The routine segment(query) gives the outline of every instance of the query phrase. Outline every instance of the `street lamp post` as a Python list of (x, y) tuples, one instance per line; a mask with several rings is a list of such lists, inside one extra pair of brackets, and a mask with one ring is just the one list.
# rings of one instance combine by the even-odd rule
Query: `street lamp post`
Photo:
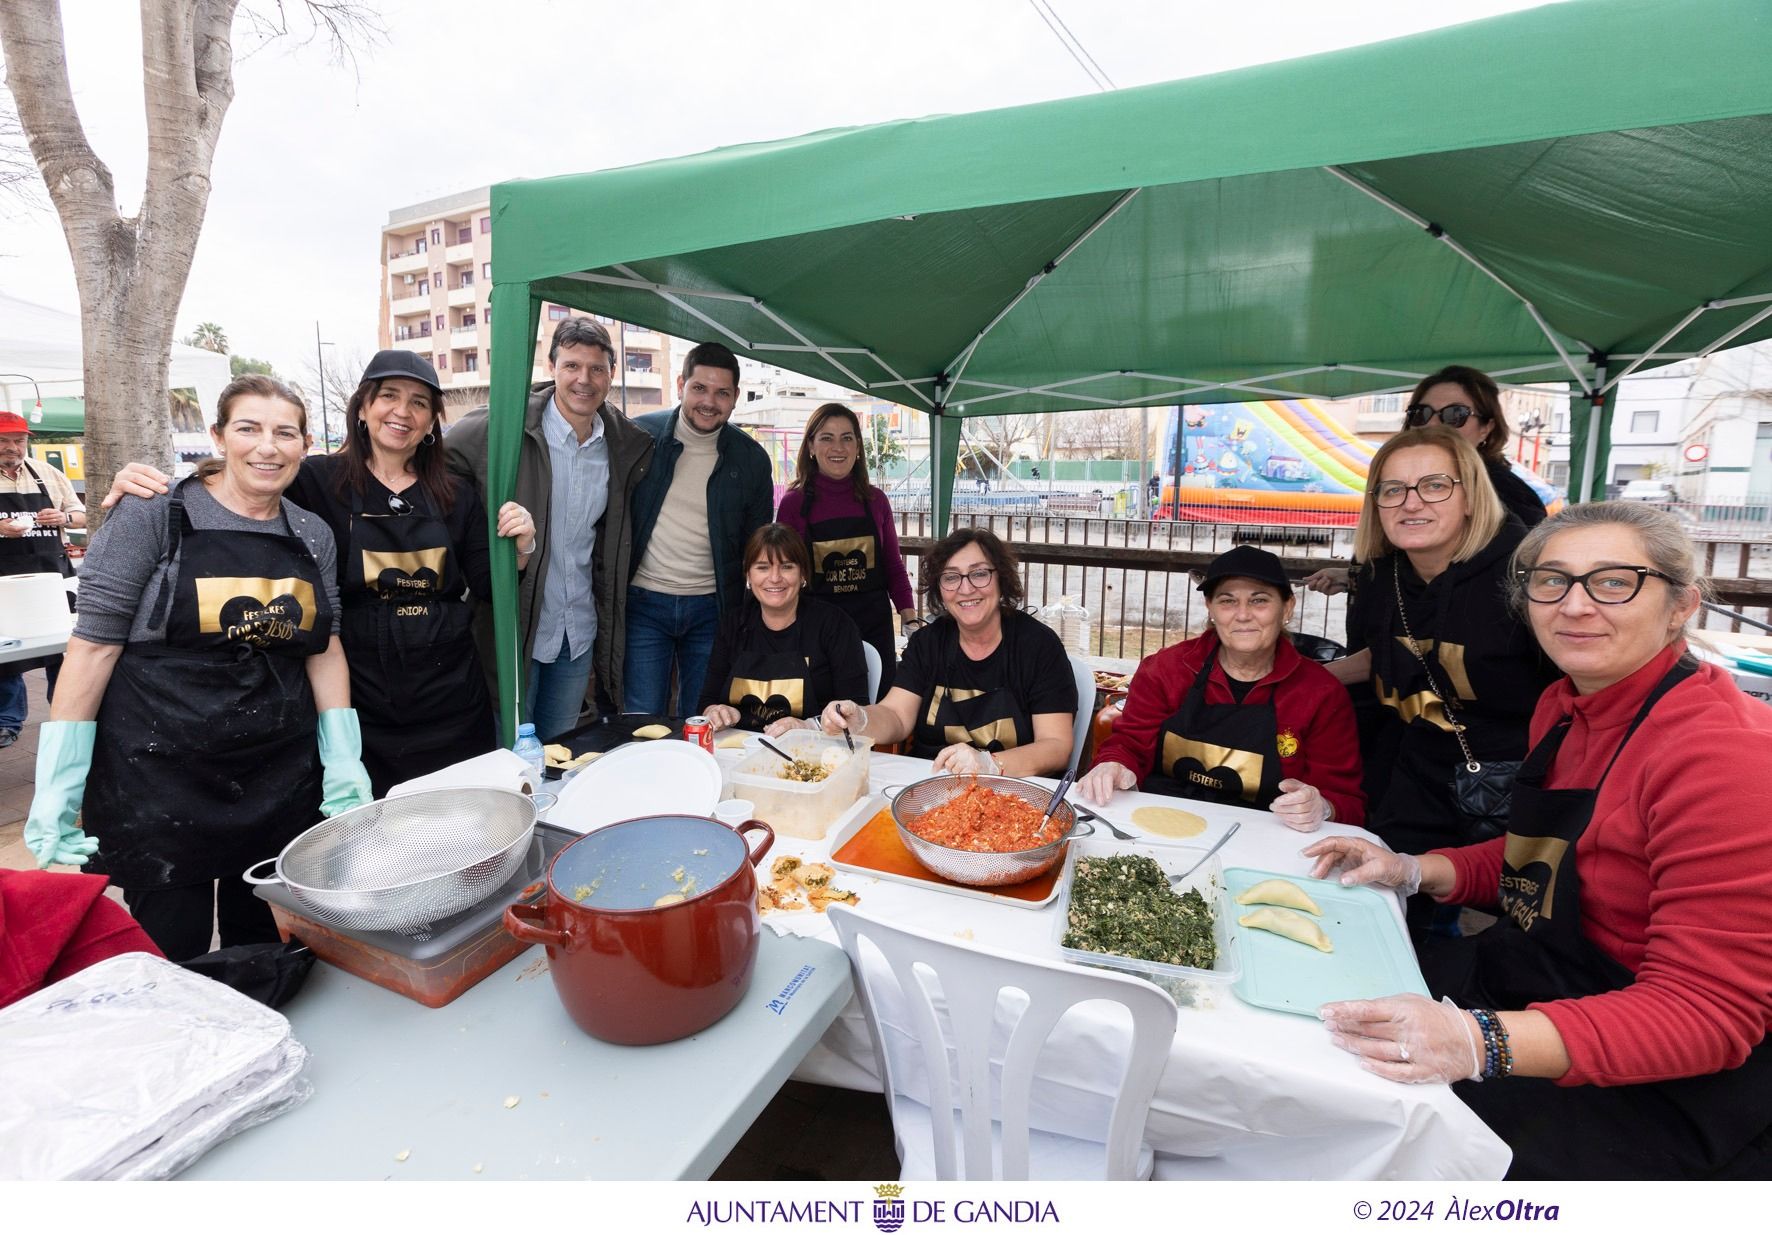
[(315, 324), (316, 346), (316, 373), (319, 386), (319, 397), (322, 426), (322, 442), (324, 449), (323, 453), (330, 453), (331, 444), (326, 395), (326, 386), (322, 347), (335, 345), (330, 341), (323, 341), (320, 336), (320, 325), (317, 319)]

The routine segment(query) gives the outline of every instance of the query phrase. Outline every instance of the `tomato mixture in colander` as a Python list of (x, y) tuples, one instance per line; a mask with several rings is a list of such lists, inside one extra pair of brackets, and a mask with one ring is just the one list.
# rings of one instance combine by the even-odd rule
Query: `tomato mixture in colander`
[(1054, 822), (1043, 838), (1036, 839), (1044, 811), (1022, 798), (973, 785), (905, 826), (921, 838), (954, 849), (990, 853), (1004, 853), (1028, 850), (1046, 845), (1060, 838), (1063, 826)]

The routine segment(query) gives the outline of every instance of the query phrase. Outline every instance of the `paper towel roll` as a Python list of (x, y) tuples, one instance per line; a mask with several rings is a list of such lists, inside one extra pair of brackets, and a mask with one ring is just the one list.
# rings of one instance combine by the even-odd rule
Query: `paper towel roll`
[(59, 574), (42, 572), (16, 575), (0, 575), (0, 635), (18, 638), (45, 636), (65, 637), (71, 633), (73, 616), (67, 606), (67, 581)]
[(508, 749), (499, 749), (455, 764), (431, 774), (394, 785), (386, 796), (391, 798), (417, 791), (444, 788), (475, 787), (494, 787), (533, 793), (540, 787), (535, 772), (527, 762)]

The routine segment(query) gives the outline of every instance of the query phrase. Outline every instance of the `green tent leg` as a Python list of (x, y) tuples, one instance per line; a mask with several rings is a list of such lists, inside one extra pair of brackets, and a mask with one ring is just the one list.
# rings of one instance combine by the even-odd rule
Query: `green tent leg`
[(931, 453), (930, 461), (931, 485), (932, 534), (936, 539), (950, 531), (955, 470), (962, 425), (959, 417), (937, 411), (930, 415)]
[[(1576, 395), (1571, 398), (1571, 435), (1568, 495), (1571, 504), (1604, 499), (1608, 472), (1611, 427), (1620, 387), (1615, 385), (1601, 399), (1589, 400)], [(1587, 466), (1590, 435), (1595, 435), (1593, 466), (1590, 472)]]
[[(517, 577), (514, 541), (497, 536), (497, 511), (514, 495), (529, 381), (539, 323), (540, 301), (532, 296), (529, 283), (494, 284), (493, 296), (501, 309), (493, 326), (489, 363), (491, 370), (486, 499), (491, 555), (494, 625), (501, 731), (508, 745), (515, 743), (518, 720), (518, 699), (521, 645), (517, 627)], [(527, 309), (523, 314), (515, 311), (520, 304)]]

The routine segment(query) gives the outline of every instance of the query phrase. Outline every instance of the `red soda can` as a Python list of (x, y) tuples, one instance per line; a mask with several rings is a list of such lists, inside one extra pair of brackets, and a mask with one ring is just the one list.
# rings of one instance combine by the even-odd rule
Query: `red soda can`
[(684, 725), (683, 735), (685, 740), (699, 744), (702, 749), (712, 754), (714, 747), (714, 740), (710, 721), (705, 715), (699, 715), (687, 718)]

